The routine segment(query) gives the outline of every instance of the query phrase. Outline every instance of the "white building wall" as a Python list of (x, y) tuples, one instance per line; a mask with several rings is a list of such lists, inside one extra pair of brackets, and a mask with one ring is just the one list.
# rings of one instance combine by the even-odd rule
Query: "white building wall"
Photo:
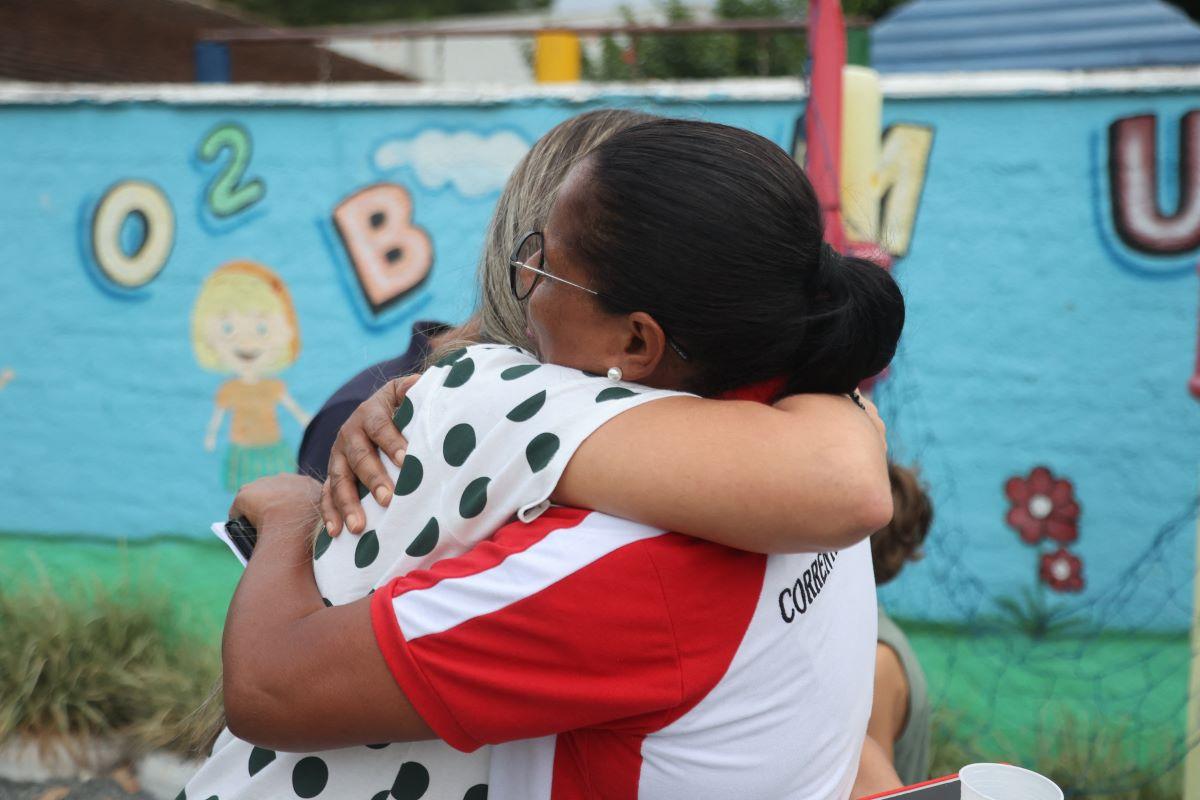
[[(428, 82), (446, 83), (479, 81), (507, 85), (529, 84), (534, 82), (532, 59), (532, 37), (434, 37), (405, 39), (334, 39), (329, 44), (330, 49), (352, 58)], [(646, 2), (633, 2), (615, 6), (605, 0), (559, 0), (549, 12), (455, 17), (417, 26), (434, 29), (477, 30), (543, 27), (558, 24), (574, 27), (620, 25), (626, 22), (620, 7), (628, 5), (639, 23), (662, 23), (664, 19), (657, 6)], [(711, 3), (689, 4), (700, 21), (711, 18)], [(583, 46), (590, 54), (598, 48), (598, 37), (584, 40)]]

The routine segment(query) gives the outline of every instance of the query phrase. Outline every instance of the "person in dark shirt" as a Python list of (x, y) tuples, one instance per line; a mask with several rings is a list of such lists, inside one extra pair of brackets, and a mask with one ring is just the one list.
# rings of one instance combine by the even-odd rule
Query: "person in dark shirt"
[(392, 379), (421, 371), (437, 337), (452, 329), (448, 323), (422, 320), (413, 325), (408, 349), (397, 357), (380, 362), (364, 369), (344, 384), (329, 397), (305, 428), (298, 455), (298, 472), (322, 482), (326, 480), (330, 453), (339, 430), (354, 410), (377, 390)]

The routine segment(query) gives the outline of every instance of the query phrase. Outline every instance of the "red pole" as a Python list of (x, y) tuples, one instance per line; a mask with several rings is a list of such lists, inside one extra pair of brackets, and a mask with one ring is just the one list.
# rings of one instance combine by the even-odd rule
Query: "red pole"
[(809, 97), (806, 112), (806, 170), (815, 189), (824, 219), (826, 241), (840, 252), (846, 251), (847, 239), (842, 223), (840, 209), (840, 180), (839, 175), (842, 121), (842, 74), (846, 59), (845, 27), (840, 0), (811, 0), (809, 16), (809, 45), (812, 62)]
[[(1194, 373), (1189, 380), (1188, 387), (1190, 392), (1195, 399), (1200, 400), (1200, 335), (1198, 335), (1196, 358)], [(1197, 264), (1198, 277), (1200, 275), (1200, 263)]]

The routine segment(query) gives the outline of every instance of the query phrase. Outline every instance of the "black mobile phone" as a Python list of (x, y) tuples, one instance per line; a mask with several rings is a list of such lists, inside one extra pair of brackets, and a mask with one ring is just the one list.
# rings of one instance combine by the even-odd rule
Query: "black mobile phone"
[(244, 516), (230, 520), (225, 523), (225, 530), (231, 541), (245, 560), (249, 560), (255, 547), (257, 536), (257, 530)]

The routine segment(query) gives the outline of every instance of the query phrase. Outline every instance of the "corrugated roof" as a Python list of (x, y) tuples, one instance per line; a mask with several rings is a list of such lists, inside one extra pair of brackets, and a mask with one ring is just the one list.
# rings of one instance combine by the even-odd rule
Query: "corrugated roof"
[(882, 72), (976, 71), (1010, 69), (1086, 69), (1200, 63), (1200, 28), (1178, 9), (1160, 0), (915, 0), (880, 20), (871, 30), (871, 65)]

